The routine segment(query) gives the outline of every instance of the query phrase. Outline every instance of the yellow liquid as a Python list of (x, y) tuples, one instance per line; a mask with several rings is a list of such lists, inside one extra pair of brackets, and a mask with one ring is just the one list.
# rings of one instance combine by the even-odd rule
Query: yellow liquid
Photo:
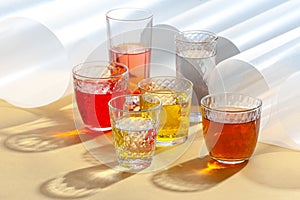
[(118, 120), (112, 129), (114, 138), (115, 147), (118, 158), (122, 160), (127, 159), (150, 159), (153, 153), (155, 148), (155, 144), (156, 130), (153, 125), (150, 119), (139, 117), (126, 117)]
[(189, 118), (190, 114), (191, 102), (191, 98), (187, 97), (185, 93), (180, 93), (169, 90), (159, 91), (157, 95), (162, 101), (163, 106), (162, 107), (160, 118), (160, 127), (156, 138), (158, 143), (167, 143), (179, 140), (188, 136), (188, 131), (190, 122)]

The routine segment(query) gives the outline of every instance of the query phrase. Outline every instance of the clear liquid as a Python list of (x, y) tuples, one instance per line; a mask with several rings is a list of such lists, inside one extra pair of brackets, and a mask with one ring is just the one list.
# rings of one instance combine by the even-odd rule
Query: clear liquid
[(210, 56), (211, 51), (201, 50), (187, 50), (185, 51), (181, 51), (176, 57), (176, 72), (178, 76), (182, 76), (190, 80), (193, 84), (192, 106), (191, 111), (191, 122), (197, 122), (201, 121), (201, 115), (199, 106), (200, 104), (201, 98), (205, 96), (209, 93), (207, 84), (206, 83), (212, 70), (214, 69), (216, 64), (215, 62), (216, 56)]
[(194, 93), (195, 91), (196, 96), (193, 96), (193, 105), (201, 103), (200, 102), (201, 98), (208, 94), (208, 88), (206, 83), (212, 70), (214, 69), (216, 64), (215, 61), (216, 57), (214, 56), (208, 56), (208, 57), (205, 55), (209, 55), (210, 51), (202, 50), (187, 50), (179, 53), (176, 57), (176, 69), (177, 75), (182, 76), (188, 79), (193, 82), (194, 86), (193, 87)]

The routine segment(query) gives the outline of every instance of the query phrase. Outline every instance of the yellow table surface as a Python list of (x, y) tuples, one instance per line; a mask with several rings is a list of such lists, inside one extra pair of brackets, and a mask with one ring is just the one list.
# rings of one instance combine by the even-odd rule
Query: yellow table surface
[(87, 139), (77, 134), (73, 118), (72, 105), (72, 97), (69, 95), (47, 106), (29, 109), (15, 107), (1, 100), (0, 105), (0, 194), (0, 200), (15, 200), (26, 199), (30, 200), (61, 199), (117, 200), (122, 199), (140, 200), (155, 199), (189, 200), (214, 199), (241, 199), (245, 200), (262, 199), (300, 199), (300, 152), (258, 142), (255, 153), (248, 163), (231, 167), (216, 165), (205, 155), (200, 124), (191, 126), (191, 136), (187, 143), (175, 148), (158, 149), (155, 155), (152, 168), (138, 173), (128, 173), (116, 170), (112, 158), (114, 154), (111, 143), (111, 138), (109, 134)]

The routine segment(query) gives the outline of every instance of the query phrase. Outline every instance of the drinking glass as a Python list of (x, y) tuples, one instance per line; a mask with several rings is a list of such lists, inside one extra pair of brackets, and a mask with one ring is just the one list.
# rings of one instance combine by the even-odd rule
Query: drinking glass
[(188, 79), (193, 82), (193, 89), (194, 91), (192, 100), (191, 117), (191, 122), (201, 122), (201, 112), (199, 107), (201, 98), (208, 95), (208, 88), (207, 84), (210, 73), (216, 65), (216, 53), (217, 37), (214, 33), (206, 31), (198, 30), (194, 30), (192, 31), (184, 31), (179, 33), (175, 36), (176, 52), (176, 72), (177, 76), (182, 76)]
[(119, 165), (129, 170), (140, 170), (150, 166), (155, 151), (156, 137), (159, 125), (159, 117), (162, 103), (159, 99), (152, 95), (130, 94), (132, 95), (124, 95), (113, 98), (109, 102), (110, 117), (112, 128), (115, 149)]
[(106, 131), (111, 129), (111, 127), (109, 115), (108, 102), (112, 97), (116, 96), (121, 95), (127, 92), (128, 86), (128, 69), (126, 65), (119, 63), (111, 63), (107, 61), (94, 61), (82, 63), (74, 67), (72, 71), (73, 73), (73, 82), (75, 98), (78, 109), (83, 122), (85, 127), (91, 130), (96, 131)]
[(234, 93), (222, 93), (218, 94), (214, 94), (203, 97), (201, 101), (202, 121), (204, 139), (207, 148), (211, 157), (220, 163), (229, 164), (234, 164), (241, 163), (249, 159), (255, 150), (259, 133), (260, 125), (262, 102), (261, 100), (247, 95)]
[(121, 8), (108, 11), (106, 15), (107, 26), (108, 44), (110, 61), (119, 62), (124, 64), (128, 66), (129, 70), (129, 79), (130, 83), (129, 87), (130, 91), (134, 92), (137, 88), (137, 83), (141, 80), (145, 78), (149, 77), (150, 71), (150, 62), (152, 31), (152, 24), (153, 14), (149, 10), (133, 8)]
[(180, 144), (186, 141), (188, 137), (188, 132), (190, 123), (189, 119), (191, 106), (192, 90), (193, 85), (191, 81), (187, 80), (187, 79), (170, 76), (158, 76), (141, 80), (138, 84), (139, 89), (142, 94), (151, 94), (157, 96), (162, 102), (162, 110), (160, 118), (161, 125), (157, 137), (157, 146), (171, 146), (175, 145)]

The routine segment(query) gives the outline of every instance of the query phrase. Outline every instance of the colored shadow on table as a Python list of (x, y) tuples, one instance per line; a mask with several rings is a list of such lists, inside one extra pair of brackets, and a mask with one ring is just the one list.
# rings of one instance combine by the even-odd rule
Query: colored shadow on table
[(81, 141), (79, 134), (90, 135), (85, 139), (91, 139), (103, 133), (94, 133), (85, 129), (79, 131), (75, 129), (74, 125), (72, 104), (70, 104), (71, 96), (68, 96), (46, 106), (37, 108), (19, 108), (11, 105), (3, 101), (0, 101), (0, 135), (3, 139), (4, 146), (11, 150), (15, 151), (31, 153), (38, 152), (44, 152), (66, 147), (80, 143)]
[[(32, 131), (35, 133), (25, 133), (13, 135), (6, 138), (4, 145), (9, 149), (16, 151), (32, 153), (37, 152), (44, 152), (53, 150), (81, 143), (81, 140), (76, 129), (70, 131), (64, 132), (60, 132), (56, 133), (56, 131), (47, 130), (43, 131), (39, 130)], [(103, 133), (99, 133), (91, 132), (88, 130), (82, 130), (80, 134), (84, 134), (88, 135), (86, 138), (92, 139)]]
[(90, 167), (76, 170), (68, 173), (64, 175), (54, 178), (45, 182), (40, 186), (40, 190), (42, 194), (48, 197), (54, 198), (67, 199), (73, 199), (80, 198), (92, 195), (111, 185), (121, 181), (131, 176), (133, 173), (128, 173), (115, 170), (105, 165), (98, 165), (96, 166)]
[(197, 191), (206, 190), (215, 186), (226, 179), (238, 172), (248, 163), (246, 162), (236, 165), (227, 165), (221, 164), (217, 162), (207, 156), (202, 158), (196, 158), (183, 163), (179, 164), (164, 171), (159, 172), (152, 177), (152, 182), (158, 187), (167, 190), (175, 191), (180, 192), (193, 192)]
[[(106, 165), (111, 168), (122, 170), (125, 170), (118, 167), (117, 158), (115, 153), (115, 149), (113, 140), (113, 136), (111, 131), (107, 131), (106, 133), (93, 138), (92, 140), (87, 139), (88, 134), (79, 134), (83, 145), (87, 151), (83, 155), (84, 160), (92, 164), (97, 164), (101, 163)], [(190, 130), (189, 136), (186, 142), (182, 144), (170, 147), (156, 147), (155, 154), (152, 161), (151, 165), (147, 168), (142, 170), (132, 171), (132, 173), (153, 173), (167, 168), (177, 161), (183, 154), (185, 152), (186, 152), (193, 141), (198, 130), (200, 126), (193, 126)]]

